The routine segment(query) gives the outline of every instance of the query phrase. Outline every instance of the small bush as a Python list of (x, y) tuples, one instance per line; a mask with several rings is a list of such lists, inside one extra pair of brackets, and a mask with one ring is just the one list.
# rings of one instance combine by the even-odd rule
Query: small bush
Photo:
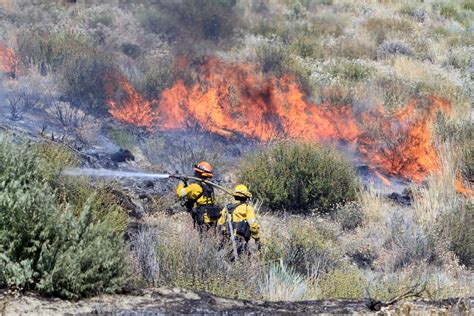
[(130, 43), (123, 43), (121, 47), (123, 53), (131, 58), (136, 59), (141, 56), (142, 53), (141, 50), (140, 46)]
[(112, 26), (114, 22), (114, 18), (112, 15), (105, 13), (97, 13), (92, 16), (92, 17), (89, 24), (91, 26), (89, 27), (95, 28), (101, 25), (105, 26), (110, 27)]
[(163, 19), (161, 14), (158, 10), (154, 9), (147, 9), (147, 10), (140, 12), (140, 13), (137, 18), (140, 25), (146, 30), (153, 33), (159, 33), (167, 30), (164, 26), (162, 22)]
[(288, 57), (289, 52), (277, 43), (266, 43), (260, 46), (257, 51), (257, 58), (260, 65), (264, 73), (273, 73), (279, 76), (283, 75), (284, 71), (284, 65), (285, 61)]
[(49, 33), (40, 31), (29, 31), (19, 36), (18, 51), (24, 63), (36, 65), (41, 74), (45, 75), (49, 72), (55, 72), (61, 69), (68, 60), (77, 58), (82, 55), (87, 54), (92, 48), (89, 39), (80, 33), (66, 30)]
[(308, 214), (315, 208), (320, 212), (327, 212), (333, 210), (335, 206), (355, 199), (356, 177), (352, 166), (336, 150), (315, 145), (298, 143), (280, 143), (248, 156), (243, 159), (239, 173), (239, 181), (248, 184), (255, 194), (257, 198), (261, 199), (265, 206), (275, 211), (280, 210), (293, 211)]
[[(463, 166), (462, 170), (465, 178), (470, 180), (471, 182), (474, 181), (474, 145), (471, 141), (465, 148), (464, 147), (462, 160)], [(474, 131), (474, 128), (471, 127), (471, 129), (467, 136), (470, 137), (465, 139), (472, 139)]]
[(364, 290), (367, 285), (361, 273), (356, 267), (350, 266), (345, 266), (333, 270), (325, 274), (318, 282), (318, 286), (321, 292), (321, 296), (324, 298), (339, 299), (359, 299), (365, 296)]
[(106, 85), (107, 77), (111, 70), (111, 66), (109, 60), (104, 56), (93, 51), (88, 54), (75, 58), (71, 58), (65, 63), (60, 75), (59, 82), (61, 91), (71, 102), (74, 106), (81, 106), (89, 111), (92, 110), (98, 114), (103, 114), (107, 113), (108, 106), (106, 102), (107, 100)]
[(0, 287), (9, 287), (17, 289), (29, 289), (36, 290), (44, 294), (73, 299), (102, 292), (114, 292), (122, 289), (127, 281), (126, 261), (122, 236), (112, 231), (107, 220), (93, 222), (91, 214), (91, 204), (94, 200), (94, 196), (89, 197), (78, 217), (74, 217), (67, 205), (56, 205), (56, 197), (41, 173), (40, 162), (28, 143), (16, 145), (4, 138), (0, 138), (0, 205)]
[(445, 245), (442, 241), (437, 239), (438, 232), (434, 229), (431, 231), (424, 230), (418, 222), (411, 216), (399, 212), (395, 212), (389, 217), (388, 228), (390, 232), (385, 242), (385, 246), (391, 250), (392, 255), (387, 257), (385, 262), (387, 269), (392, 269), (393, 272), (421, 262), (426, 262), (438, 265), (443, 263), (442, 253)]
[(238, 22), (238, 16), (235, 9), (236, 1), (232, 0), (209, 1), (205, 0), (185, 1), (181, 0), (177, 1), (161, 1), (155, 9), (151, 8), (144, 12), (138, 17), (141, 25), (148, 30), (155, 33), (163, 33), (174, 39), (181, 37), (187, 40), (211, 40), (216, 41), (222, 38), (226, 38), (232, 34)]
[(259, 282), (259, 291), (265, 300), (272, 301), (297, 301), (310, 299), (310, 283), (301, 275), (286, 266), (282, 263), (271, 266), (268, 272), (264, 275), (264, 279)]
[(263, 252), (263, 256), (266, 262), (271, 262), (280, 261), (286, 266), (298, 273), (310, 278), (315, 278), (327, 271), (329, 267), (333, 266), (339, 258), (339, 254), (332, 249), (335, 243), (335, 229), (332, 229), (328, 222), (319, 222), (316, 220), (304, 220), (295, 218), (281, 223), (270, 225), (265, 229), (270, 232), (265, 237), (265, 246)]
[(112, 141), (121, 148), (126, 149), (133, 151), (138, 144), (138, 139), (137, 135), (136, 135), (130, 131), (129, 130), (120, 128), (121, 129), (110, 129), (108, 134)]
[(472, 0), (465, 0), (463, 3), (463, 7), (464, 9), (474, 11), (474, 1)]
[(378, 44), (379, 44), (386, 40), (390, 40), (392, 35), (397, 35), (406, 36), (413, 33), (415, 29), (413, 23), (409, 20), (404, 19), (388, 18), (372, 17), (367, 20), (364, 24), (364, 26), (370, 35), (375, 38)]
[(362, 224), (364, 217), (363, 212), (361, 208), (357, 203), (353, 202), (354, 203), (347, 203), (347, 204), (337, 208), (333, 214), (333, 219), (340, 224), (343, 230), (348, 231), (353, 230)]
[(71, 150), (64, 146), (50, 142), (42, 142), (34, 145), (34, 151), (37, 155), (40, 162), (39, 167), (43, 178), (50, 183), (55, 182), (62, 171), (67, 167), (79, 167), (80, 163), (78, 158)]
[(459, 22), (462, 22), (463, 20), (460, 7), (456, 4), (452, 2), (448, 2), (440, 7), (440, 15), (446, 18), (449, 18), (455, 20)]
[(340, 61), (335, 63), (329, 70), (332, 77), (339, 78), (344, 80), (355, 81), (359, 81), (364, 80), (370, 77), (373, 73), (373, 69), (369, 67), (356, 62)]
[(474, 267), (474, 231), (472, 227), (474, 226), (474, 204), (468, 202), (468, 203), (457, 208), (442, 217), (439, 223), (444, 231), (446, 231), (449, 239), (450, 250), (451, 250), (458, 256), (460, 263), (470, 268)]
[(385, 58), (396, 54), (409, 56), (413, 55), (413, 54), (410, 48), (404, 44), (400, 42), (396, 41), (384, 41), (378, 48), (377, 54), (379, 59), (380, 58)]
[[(124, 233), (128, 220), (128, 216), (118, 197), (111, 193), (110, 187), (97, 183), (92, 187), (90, 184), (90, 179), (84, 178), (74, 178), (72, 179), (61, 179), (63, 180), (55, 185), (59, 189), (57, 194), (59, 203), (63, 204), (68, 203), (74, 216), (79, 216), (86, 205), (90, 208), (90, 215), (93, 222), (107, 221), (111, 230), (117, 233)], [(89, 197), (93, 195), (96, 197), (90, 202)]]
[(377, 44), (372, 37), (373, 36), (358, 37), (340, 36), (330, 48), (330, 52), (331, 56), (336, 56), (344, 58), (353, 59), (374, 59), (376, 55)]
[(145, 63), (144, 67), (144, 73), (141, 79), (138, 83), (138, 87), (144, 94), (147, 99), (159, 99), (163, 90), (172, 86), (175, 81), (176, 77), (175, 68), (173, 61), (168, 58), (156, 60), (154, 59), (149, 61)]

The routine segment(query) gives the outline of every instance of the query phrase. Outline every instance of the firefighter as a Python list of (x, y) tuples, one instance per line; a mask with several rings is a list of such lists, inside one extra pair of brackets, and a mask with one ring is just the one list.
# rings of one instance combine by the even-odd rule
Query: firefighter
[[(184, 204), (192, 216), (194, 227), (199, 229), (200, 232), (206, 231), (211, 227), (216, 227), (219, 216), (219, 209), (215, 204), (214, 188), (202, 181), (194, 181), (187, 183), (186, 179), (181, 179), (176, 190), (178, 198), (183, 199)], [(194, 166), (195, 176), (203, 180), (210, 180), (213, 176), (213, 169), (210, 163), (203, 161)]]
[[(233, 194), (235, 202), (226, 206), (221, 212), (218, 222), (218, 225), (225, 236), (232, 239), (233, 246), (238, 256), (242, 253), (248, 251), (248, 242), (252, 237), (260, 251), (260, 234), (259, 236), (260, 225), (257, 220), (253, 207), (248, 203), (252, 195), (245, 185), (239, 184), (234, 189)], [(233, 226), (233, 233), (230, 233), (229, 226)]]

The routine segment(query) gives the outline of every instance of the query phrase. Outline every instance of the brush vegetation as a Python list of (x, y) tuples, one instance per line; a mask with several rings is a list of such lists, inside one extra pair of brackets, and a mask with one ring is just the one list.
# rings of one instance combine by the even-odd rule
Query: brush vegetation
[(239, 177), (239, 182), (247, 183), (251, 189), (255, 189), (256, 197), (262, 201), (265, 207), (275, 211), (287, 210), (304, 214), (308, 214), (312, 212), (327, 213), (334, 210), (337, 206), (355, 200), (357, 185), (355, 173), (351, 164), (339, 153), (334, 149), (309, 144), (297, 143), (281, 143), (258, 152), (242, 159), (243, 163), (238, 171)]
[[(459, 194), (453, 186), (462, 177), (467, 187), (472, 183), (474, 166), (471, 122), (474, 1), (463, 1), (237, 0), (172, 0), (106, 1), (0, 0), (0, 44), (12, 48), (18, 55), (19, 70), (12, 80), (2, 80), (0, 108), (9, 109), (14, 126), (33, 113), (43, 113), (47, 124), (64, 131), (66, 141), (79, 139), (80, 147), (96, 144), (101, 127), (112, 142), (133, 152), (150, 169), (186, 172), (195, 161), (208, 160), (215, 165), (219, 176), (248, 184), (256, 197), (255, 205), (262, 228), (262, 253), (251, 243), (252, 256), (230, 263), (228, 245), (221, 247), (214, 236), (200, 237), (193, 228), (189, 215), (181, 211), (171, 184), (155, 184), (156, 196), (149, 200), (143, 228), (124, 238), (128, 217), (111, 185), (86, 179), (70, 180), (58, 176), (65, 166), (80, 166), (81, 160), (69, 147), (52, 142), (34, 143), (3, 134), (0, 139), (0, 288), (36, 291), (44, 295), (75, 299), (104, 292), (119, 292), (127, 287), (172, 286), (201, 290), (228, 297), (275, 300), (297, 300), (339, 298), (371, 298), (387, 300), (412, 289), (429, 299), (473, 296), (473, 267), (474, 249), (472, 196)], [(178, 79), (189, 85), (198, 79), (197, 67), (210, 55), (232, 62), (257, 64), (262, 75), (293, 75), (312, 103), (349, 107), (356, 112), (379, 107), (395, 110), (404, 106), (409, 99), (433, 95), (445, 98), (453, 107), (451, 116), (437, 120), (435, 140), (441, 170), (409, 188), (414, 201), (410, 207), (394, 203), (369, 185), (361, 189), (352, 168), (335, 149), (300, 143), (278, 143), (250, 151), (236, 139), (219, 143), (215, 138), (197, 133), (184, 137), (133, 130), (127, 126), (109, 128), (106, 77), (119, 70), (146, 99), (156, 99)], [(245, 157), (240, 161), (227, 159), (229, 150)], [(122, 93), (114, 90), (114, 97), (120, 101)], [(220, 195), (221, 204), (231, 202)]]
[(19, 144), (13, 143), (11, 139), (1, 136), (0, 144), (0, 286), (21, 290), (25, 289), (36, 290), (40, 293), (73, 299), (103, 292), (114, 292), (123, 288), (127, 280), (127, 269), (124, 244), (120, 230), (114, 228), (114, 214), (110, 213), (100, 216), (96, 213), (99, 208), (97, 195), (89, 191), (89, 195), (76, 196), (74, 201), (60, 202), (50, 183), (52, 174), (57, 173), (42, 166), (45, 157), (60, 163), (65, 163), (70, 160), (70, 156), (57, 154), (61, 150), (49, 150), (55, 155), (48, 155), (43, 147), (38, 153), (32, 148), (32, 144), (19, 140)]

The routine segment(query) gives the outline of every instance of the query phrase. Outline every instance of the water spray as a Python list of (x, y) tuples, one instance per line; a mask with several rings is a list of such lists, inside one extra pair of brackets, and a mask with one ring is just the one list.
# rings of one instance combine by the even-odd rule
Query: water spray
[(176, 174), (152, 173), (139, 172), (125, 171), (104, 169), (82, 168), (66, 168), (61, 174), (65, 176), (85, 176), (100, 177), (123, 178), (132, 178), (155, 179), (169, 179), (171, 178), (185, 180), (194, 180), (208, 184), (217, 188), (223, 191), (228, 194), (232, 195), (232, 192), (224, 187), (217, 184), (213, 182), (199, 178), (191, 176)]

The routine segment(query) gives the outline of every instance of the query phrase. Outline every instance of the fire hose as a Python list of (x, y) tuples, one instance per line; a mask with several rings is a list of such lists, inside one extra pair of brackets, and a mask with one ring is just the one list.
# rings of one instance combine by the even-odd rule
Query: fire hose
[(224, 192), (232, 196), (232, 192), (220, 185), (214, 182), (200, 178), (186, 175), (176, 174), (169, 174), (151, 173), (128, 171), (114, 170), (104, 169), (82, 168), (66, 168), (62, 173), (62, 175), (69, 176), (82, 176), (105, 177), (132, 178), (162, 179), (167, 179), (172, 178), (186, 180), (194, 180), (205, 183), (223, 191)]
[(171, 174), (170, 173), (169, 178), (173, 178), (183, 180), (194, 180), (205, 183), (212, 186), (217, 188), (230, 195), (233, 195), (233, 193), (224, 187), (214, 182), (213, 182), (196, 177), (184, 175)]

